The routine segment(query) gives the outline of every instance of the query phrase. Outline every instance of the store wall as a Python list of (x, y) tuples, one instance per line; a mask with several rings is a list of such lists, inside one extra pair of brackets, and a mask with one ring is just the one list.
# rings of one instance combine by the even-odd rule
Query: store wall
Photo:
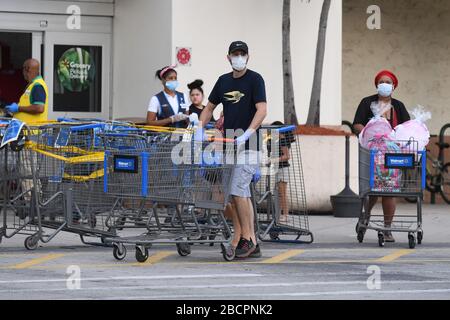
[[(175, 62), (175, 47), (192, 47), (192, 66), (179, 68), (179, 77), (183, 90), (187, 90), (186, 84), (199, 77), (205, 81), (205, 93), (209, 93), (220, 74), (232, 71), (226, 57), (229, 43), (235, 40), (243, 40), (248, 43), (250, 50), (249, 68), (262, 74), (266, 82), (269, 112), (267, 122), (283, 119), (282, 30), (282, 0), (229, 0), (225, 1), (213, 0), (173, 0), (172, 61)], [(305, 1), (297, 0), (291, 2), (291, 44), (294, 87), (298, 117), (301, 123), (306, 122), (312, 86), (319, 20), (323, 1)], [(341, 0), (333, 0), (328, 22), (328, 28), (322, 90), (322, 124), (335, 125), (341, 123)]]
[[(111, 100), (110, 85), (112, 79), (110, 71), (111, 63), (111, 43), (114, 6), (113, 0), (86, 0), (78, 1), (56, 0), (1, 0), (0, 5), (0, 31), (10, 31), (32, 33), (32, 56), (40, 61), (43, 66), (43, 76), (49, 88), (49, 119), (55, 119), (61, 116), (86, 117), (97, 117), (106, 118), (110, 117)], [(85, 46), (103, 45), (102, 74), (97, 74), (96, 79), (101, 76), (102, 87), (101, 96), (101, 112), (92, 113), (80, 112), (70, 112), (65, 110), (61, 112), (54, 112), (53, 104), (54, 100), (54, 85), (56, 81), (54, 66), (54, 51), (56, 45)], [(68, 28), (68, 18), (67, 9), (72, 5), (76, 5), (81, 9), (80, 29), (74, 29)], [(75, 98), (67, 98), (66, 107), (70, 109), (71, 105), (70, 101), (76, 101)], [(41, 44), (43, 44), (43, 55), (41, 55)]]
[(161, 90), (161, 83), (155, 79), (154, 75), (156, 70), (171, 63), (172, 29), (172, 18), (171, 13), (172, 5), (170, 0), (115, 0), (115, 7), (113, 41), (114, 76), (113, 105), (113, 118), (134, 117), (145, 117), (150, 97)]
[[(450, 61), (449, 57), (450, 47), (450, 2), (446, 0), (343, 0), (343, 119), (352, 120), (361, 98), (376, 93), (373, 80), (376, 72), (384, 68), (391, 69), (399, 76), (400, 85), (394, 96), (404, 102), (410, 111), (418, 104), (426, 106), (433, 113), (433, 118), (429, 123), (430, 131), (437, 135), (441, 127), (446, 123), (450, 122), (450, 113), (447, 108), (450, 100)], [(381, 30), (367, 30), (366, 21), (369, 16), (366, 11), (371, 4), (377, 4), (381, 9)]]
[(0, 0), (0, 12), (10, 12), (8, 13), (16, 12), (36, 14), (61, 14), (65, 15), (69, 6), (72, 5), (77, 5), (84, 16), (112, 16), (114, 9), (114, 0)]

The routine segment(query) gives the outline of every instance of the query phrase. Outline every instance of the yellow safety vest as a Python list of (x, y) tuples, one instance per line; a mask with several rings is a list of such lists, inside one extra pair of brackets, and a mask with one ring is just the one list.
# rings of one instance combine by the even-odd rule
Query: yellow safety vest
[(44, 121), (48, 121), (48, 88), (42, 77), (38, 76), (29, 84), (24, 93), (21, 97), (18, 105), (21, 107), (28, 107), (32, 105), (31, 100), (31, 94), (33, 87), (37, 85), (41, 85), (44, 89), (46, 94), (46, 100), (44, 106), (44, 112), (39, 114), (31, 114), (23, 112), (19, 112), (14, 114), (14, 118), (26, 123), (30, 123)]

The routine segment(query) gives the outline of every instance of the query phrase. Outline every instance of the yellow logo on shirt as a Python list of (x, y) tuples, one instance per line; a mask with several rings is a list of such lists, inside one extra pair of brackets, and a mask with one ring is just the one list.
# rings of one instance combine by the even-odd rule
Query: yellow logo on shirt
[(232, 101), (234, 105), (235, 104), (239, 103), (241, 99), (242, 98), (246, 95), (238, 91), (233, 91), (231, 92), (227, 93), (226, 92), (224, 96), (227, 101)]

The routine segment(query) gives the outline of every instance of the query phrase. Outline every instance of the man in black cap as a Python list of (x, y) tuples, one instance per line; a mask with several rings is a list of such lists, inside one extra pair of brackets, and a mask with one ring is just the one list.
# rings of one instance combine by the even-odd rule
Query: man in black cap
[(259, 172), (258, 157), (259, 146), (258, 131), (267, 114), (267, 104), (264, 80), (261, 75), (247, 68), (249, 57), (249, 50), (247, 44), (241, 41), (235, 41), (229, 47), (227, 58), (232, 67), (233, 71), (221, 76), (216, 83), (209, 97), (209, 101), (200, 118), (200, 126), (209, 123), (216, 106), (222, 103), (224, 116), (224, 127), (226, 138), (233, 138), (237, 137), (236, 141), (238, 150), (237, 161), (232, 180), (230, 193), (232, 197), (233, 206), (229, 206), (227, 211), (231, 214), (235, 233), (232, 245), (235, 249), (235, 253), (237, 258), (257, 257), (261, 255), (254, 228), (254, 214), (251, 200), (250, 187), (253, 177)]

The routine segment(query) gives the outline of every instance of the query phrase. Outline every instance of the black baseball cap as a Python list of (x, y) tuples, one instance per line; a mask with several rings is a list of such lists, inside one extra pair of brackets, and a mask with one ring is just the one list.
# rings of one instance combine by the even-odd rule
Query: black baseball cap
[(228, 54), (230, 54), (236, 51), (240, 50), (248, 54), (248, 47), (246, 43), (242, 41), (235, 41), (230, 44)]

